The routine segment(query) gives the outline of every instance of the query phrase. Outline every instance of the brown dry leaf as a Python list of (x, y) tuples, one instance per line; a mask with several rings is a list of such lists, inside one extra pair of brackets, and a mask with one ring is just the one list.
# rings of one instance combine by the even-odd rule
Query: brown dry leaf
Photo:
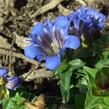
[(32, 102), (27, 102), (26, 105), (27, 105), (27, 109), (45, 109), (45, 105), (47, 105), (45, 103), (44, 94), (43, 94), (39, 95), (39, 96), (35, 102), (31, 103)]

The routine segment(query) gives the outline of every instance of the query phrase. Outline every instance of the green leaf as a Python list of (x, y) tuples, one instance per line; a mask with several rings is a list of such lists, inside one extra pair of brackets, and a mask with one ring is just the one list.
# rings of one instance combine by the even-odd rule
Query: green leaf
[(3, 109), (25, 109), (25, 105), (24, 104), (25, 99), (21, 97), (17, 92), (16, 95), (13, 97), (9, 98), (7, 97), (3, 99), (3, 104), (2, 102)]
[(86, 74), (85, 78), (86, 78), (88, 86), (87, 84), (87, 87), (90, 93), (92, 93), (93, 89), (95, 86), (95, 81), (96, 75), (98, 72), (98, 70), (97, 69), (93, 69), (86, 66), (85, 67), (84, 65), (83, 70)]
[(57, 69), (54, 73), (53, 71), (53, 75), (56, 75), (62, 72), (63, 72), (68, 69), (69, 65), (66, 61), (67, 60), (63, 60), (59, 68), (57, 68)]
[(17, 101), (17, 104), (21, 104), (26, 100), (24, 98), (19, 95), (19, 93), (16, 93), (15, 97), (12, 98), (13, 101)]
[(84, 70), (86, 74), (85, 78), (87, 79), (88, 86), (87, 84), (88, 90), (90, 90), (90, 94), (91, 93), (96, 96), (105, 96), (109, 95), (109, 88), (108, 90), (106, 86), (108, 85), (109, 72), (108, 74), (109, 68), (108, 69), (106, 68), (99, 71), (98, 69), (93, 69), (85, 66), (84, 68), (83, 66), (83, 70)]
[(59, 72), (60, 80), (60, 88), (62, 96), (62, 101), (63, 103), (67, 103), (69, 101), (70, 95), (70, 89), (74, 86), (71, 84), (71, 80), (70, 82), (73, 73), (73, 69), (74, 70), (78, 69), (84, 66), (86, 64), (79, 59), (75, 59), (71, 61), (71, 62), (63, 64), (64, 65), (68, 67), (61, 66), (61, 68), (57, 70)]
[(85, 107), (85, 109), (94, 109), (94, 108), (97, 104), (101, 103), (101, 101), (100, 97), (96, 97), (92, 96), (89, 92), (86, 96)]
[(89, 93), (87, 93), (86, 98), (85, 104), (85, 108), (83, 109), (109, 109), (109, 97), (102, 97), (94, 96)]
[(109, 68), (109, 58), (105, 58), (107, 59), (101, 60), (97, 63), (95, 67), (100, 70), (103, 68)]
[(3, 109), (14, 109), (17, 104), (10, 99), (9, 98), (5, 98), (3, 101)]
[(72, 61), (68, 63), (71, 65), (71, 69), (73, 70), (78, 69), (84, 66), (86, 64), (84, 62), (79, 59), (74, 59), (76, 60), (72, 60)]
[(75, 97), (75, 105), (76, 109), (84, 109), (84, 105), (85, 99), (86, 98), (85, 95), (83, 95), (77, 94)]
[(69, 101), (70, 93), (71, 86), (70, 81), (72, 74), (72, 72), (70, 71), (65, 71), (67, 72), (63, 72), (59, 74), (60, 78), (60, 88), (62, 96), (62, 101), (63, 103), (67, 103)]
[(109, 48), (105, 48), (104, 50), (103, 48), (102, 55), (103, 59), (107, 59), (109, 56)]
[(98, 69), (95, 69), (85, 66), (84, 65), (83, 69), (86, 73), (87, 75), (88, 73), (88, 76), (93, 78), (94, 80), (98, 71)]
[(106, 105), (109, 106), (109, 96), (105, 97), (104, 96), (103, 100)]

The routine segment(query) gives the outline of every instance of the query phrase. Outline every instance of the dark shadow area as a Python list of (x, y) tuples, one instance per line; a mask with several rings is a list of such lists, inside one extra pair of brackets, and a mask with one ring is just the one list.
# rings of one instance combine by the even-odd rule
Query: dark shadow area
[(16, 62), (12, 65), (15, 67), (13, 67), (15, 72), (16, 72), (17, 75), (20, 75), (29, 71), (31, 67), (31, 64), (30, 64), (26, 62), (22, 62), (24, 61), (20, 59), (16, 59)]
[(15, 9), (16, 7), (19, 11), (23, 6), (26, 6), (27, 2), (27, 0), (16, 0), (15, 3)]

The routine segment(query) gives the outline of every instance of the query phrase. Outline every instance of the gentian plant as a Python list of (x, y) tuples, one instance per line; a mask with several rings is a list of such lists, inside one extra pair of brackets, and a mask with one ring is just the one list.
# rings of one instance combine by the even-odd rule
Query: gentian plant
[[(80, 59), (84, 59), (84, 57), (90, 60), (89, 57), (93, 57), (92, 53), (96, 55), (93, 50), (89, 52), (87, 46), (87, 49), (85, 49), (87, 53), (83, 53), (84, 47), (80, 42), (82, 43), (82, 41), (83, 41), (81, 36), (85, 37), (84, 38), (92, 36), (92, 37), (96, 37), (97, 36), (93, 33), (99, 31), (104, 28), (106, 19), (106, 16), (101, 13), (90, 7), (79, 7), (81, 8), (67, 16), (61, 16), (57, 17), (55, 21), (47, 20), (43, 23), (38, 22), (32, 27), (31, 34), (27, 35), (29, 36), (31, 40), (31, 44), (30, 45), (26, 47), (24, 51), (26, 56), (32, 59), (36, 59), (40, 61), (45, 60), (46, 67), (50, 70), (54, 70), (59, 73), (60, 82), (59, 80), (60, 85), (60, 89), (62, 97), (62, 101), (63, 103), (67, 103), (69, 101), (70, 97), (70, 93), (72, 86), (70, 81), (73, 75), (73, 73), (77, 73), (76, 74), (79, 79), (82, 78), (81, 82), (79, 83), (78, 81), (80, 93), (81, 92), (82, 92), (86, 93), (86, 89), (91, 90), (92, 92), (93, 86), (88, 86), (92, 80), (90, 80), (90, 76), (88, 79), (87, 71), (85, 70), (89, 69), (90, 71), (90, 68), (86, 67), (84, 62)], [(65, 57), (70, 59), (67, 63), (63, 64), (65, 62), (61, 61), (62, 57), (67, 54), (65, 54), (66, 48), (74, 49), (74, 50), (78, 52), (75, 52), (74, 58), (70, 58), (74, 52), (71, 52), (70, 55)], [(94, 44), (94, 40), (89, 42), (93, 44), (89, 44), (90, 47)], [(60, 65), (61, 63), (61, 68), (57, 69)], [(85, 84), (83, 84), (83, 80), (85, 80)], [(75, 49), (80, 48), (78, 51), (76, 50)], [(95, 78), (93, 78), (93, 81), (95, 81)], [(80, 76), (78, 74), (81, 72)], [(97, 74), (98, 70), (97, 71), (95, 70)], [(77, 81), (79, 80), (76, 77)], [(86, 99), (86, 103), (87, 105), (87, 101)], [(88, 45), (88, 43), (85, 44)], [(96, 86), (95, 83), (94, 86)]]
[[(49, 80), (46, 76), (46, 79), (39, 81), (36, 76), (37, 74), (40, 75), (40, 71), (43, 71), (47, 73), (43, 67), (36, 69), (34, 69), (36, 73), (31, 72), (30, 68), (34, 68), (30, 66), (27, 70), (28, 70), (28, 74), (21, 74), (20, 76), (22, 79), (23, 84), (17, 91), (16, 88), (20, 85), (20, 78), (16, 76), (10, 76), (7, 69), (3, 67), (0, 68), (0, 90), (0, 98), (2, 99), (3, 107), (5, 109), (26, 109), (27, 106), (30, 109), (37, 108), (42, 109), (44, 103), (44, 109), (46, 105), (46, 109), (60, 109), (59, 104), (62, 104), (62, 109), (64, 108), (63, 105), (65, 103), (71, 106), (71, 109), (109, 109), (109, 50), (109, 32), (104, 28), (107, 17), (103, 14), (96, 10), (90, 7), (79, 7), (81, 8), (72, 13), (66, 16), (58, 16), (53, 22), (49, 19), (43, 22), (36, 22), (32, 28), (30, 34), (28, 34), (30, 44), (24, 49), (24, 53), (28, 58), (36, 60), (40, 62), (45, 62), (46, 68), (50, 70), (52, 75)], [(48, 97), (50, 91), (50, 96), (50, 98), (52, 94), (56, 95), (57, 102), (53, 101), (54, 105), (49, 102), (49, 98), (45, 106), (45, 99)], [(11, 92), (7, 98), (1, 96), (8, 92)], [(35, 97), (39, 94), (43, 95), (40, 100), (39, 97)], [(21, 67), (24, 68), (31, 64), (28, 64)], [(47, 97), (40, 93), (47, 94)], [(38, 108), (38, 102), (40, 107), (42, 108)], [(16, 90), (16, 91), (16, 95), (14, 91), (11, 90)], [(98, 32), (101, 34), (94, 34)], [(101, 35), (98, 38), (97, 35)], [(53, 81), (51, 80), (53, 76)], [(53, 97), (52, 101), (54, 99), (54, 95)]]

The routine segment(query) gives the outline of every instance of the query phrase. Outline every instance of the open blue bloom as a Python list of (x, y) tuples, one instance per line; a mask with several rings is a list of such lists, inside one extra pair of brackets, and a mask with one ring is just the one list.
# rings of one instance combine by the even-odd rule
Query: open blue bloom
[(74, 24), (75, 28), (79, 30), (80, 28), (79, 27), (80, 21), (83, 21), (87, 28), (90, 29), (94, 28), (98, 29), (102, 29), (104, 27), (106, 19), (106, 16), (99, 12), (90, 7), (80, 7), (80, 9), (79, 9), (75, 12), (69, 15), (70, 20), (72, 20)]
[(12, 76), (12, 77), (8, 75), (8, 70), (6, 68), (2, 67), (0, 69), (0, 77), (4, 79), (6, 83), (6, 88), (8, 89), (15, 90), (20, 84), (20, 78), (19, 78), (16, 76)]
[(31, 43), (31, 45), (27, 46), (24, 51), (26, 56), (33, 59), (33, 58), (37, 58), (39, 61), (44, 60), (46, 61), (46, 67), (51, 70), (55, 70), (61, 63), (61, 57), (64, 53), (64, 51), (66, 48), (77, 49), (80, 45), (80, 41), (78, 37), (73, 35), (69, 35), (68, 33), (68, 29), (70, 24), (69, 18), (66, 16), (58, 16), (54, 22), (48, 20), (43, 24), (39, 22), (34, 25), (36, 26), (33, 26), (31, 33), (29, 36), (32, 40)]

